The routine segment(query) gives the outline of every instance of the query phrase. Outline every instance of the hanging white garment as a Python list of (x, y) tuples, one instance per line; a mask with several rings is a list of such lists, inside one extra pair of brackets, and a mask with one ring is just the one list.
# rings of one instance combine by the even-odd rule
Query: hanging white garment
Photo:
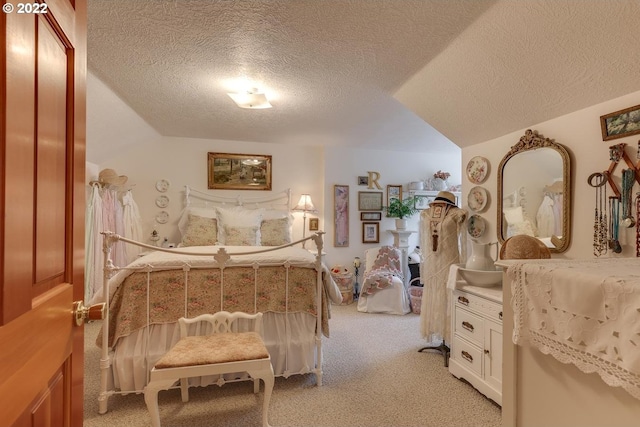
[[(124, 221), (124, 237), (136, 241), (143, 241), (143, 235), (141, 219), (138, 207), (134, 199), (131, 191), (129, 189), (123, 197), (124, 213), (123, 217)], [(142, 249), (141, 247), (133, 245), (127, 245), (126, 250), (126, 260), (127, 264), (137, 258)]]
[(562, 236), (563, 230), (563, 211), (562, 213), (563, 205), (563, 193), (558, 193), (553, 195), (554, 205), (554, 209), (555, 227), (554, 234), (557, 236)]
[(102, 288), (103, 280), (103, 266), (102, 235), (99, 233), (102, 231), (103, 223), (102, 215), (103, 211), (102, 200), (99, 185), (93, 185), (90, 190), (86, 212), (85, 223), (85, 302), (90, 301), (96, 291)]
[[(444, 339), (450, 342), (450, 313), (448, 293), (450, 293), (446, 285), (451, 264), (460, 263), (459, 239), (466, 217), (466, 211), (456, 207), (450, 206), (443, 219), (435, 224), (433, 231), (431, 223), (433, 219), (434, 207), (421, 211), (420, 231), (421, 249), (423, 260), (420, 267), (420, 275), (424, 284), (421, 309), (421, 335), (431, 343), (438, 343)], [(433, 238), (434, 233), (438, 235), (435, 251), (433, 245)]]
[(536, 218), (538, 233), (538, 237), (550, 237), (555, 234), (555, 224), (554, 205), (554, 201), (547, 195), (545, 195), (538, 209), (537, 213)]
[[(101, 231), (110, 231), (122, 235), (124, 231), (122, 208), (117, 196), (117, 192), (114, 190), (105, 188), (102, 193), (103, 209), (103, 225)], [(113, 246), (111, 255), (114, 265), (120, 267), (126, 266), (126, 259), (124, 251), (124, 243), (119, 241)]]

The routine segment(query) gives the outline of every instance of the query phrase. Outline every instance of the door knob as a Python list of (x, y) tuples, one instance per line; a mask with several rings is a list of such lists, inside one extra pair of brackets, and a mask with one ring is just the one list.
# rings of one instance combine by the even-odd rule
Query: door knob
[(81, 325), (85, 322), (104, 319), (106, 303), (101, 303), (95, 304), (89, 307), (85, 307), (82, 300), (74, 302), (73, 311), (73, 315), (77, 326)]

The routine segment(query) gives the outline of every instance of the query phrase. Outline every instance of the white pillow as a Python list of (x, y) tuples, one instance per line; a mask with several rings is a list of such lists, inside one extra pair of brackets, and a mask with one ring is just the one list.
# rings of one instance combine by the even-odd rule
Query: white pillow
[(215, 208), (206, 208), (192, 207), (188, 207), (182, 210), (181, 216), (178, 223), (178, 227), (183, 239), (187, 231), (187, 227), (189, 223), (189, 216), (190, 214), (204, 218), (209, 218), (216, 219), (216, 212)]
[(524, 221), (517, 223), (509, 223), (507, 230), (507, 237), (511, 237), (511, 236), (524, 234), (535, 237), (535, 229), (533, 225), (530, 220), (526, 219)]
[(290, 212), (282, 210), (272, 209), (264, 209), (263, 212), (263, 220), (286, 218), (290, 217), (293, 218)]
[(223, 245), (226, 244), (226, 236), (225, 229), (228, 227), (257, 227), (257, 236), (256, 241), (259, 246), (260, 239), (260, 227), (262, 220), (264, 209), (248, 209), (238, 206), (237, 207), (227, 208), (216, 207), (216, 214), (218, 221), (218, 242)]
[(513, 208), (509, 208), (503, 209), (503, 212), (506, 220), (509, 225), (522, 223), (524, 220), (523, 210), (521, 206)]

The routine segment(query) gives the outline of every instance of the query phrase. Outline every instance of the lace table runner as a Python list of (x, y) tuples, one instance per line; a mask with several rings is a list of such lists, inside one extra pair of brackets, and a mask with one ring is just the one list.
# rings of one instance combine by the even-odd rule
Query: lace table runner
[(512, 306), (514, 313), (513, 343), (520, 345), (528, 344), (564, 363), (571, 363), (585, 373), (597, 372), (607, 385), (621, 387), (640, 400), (640, 258), (615, 259), (518, 262), (510, 266), (507, 273), (512, 287)]

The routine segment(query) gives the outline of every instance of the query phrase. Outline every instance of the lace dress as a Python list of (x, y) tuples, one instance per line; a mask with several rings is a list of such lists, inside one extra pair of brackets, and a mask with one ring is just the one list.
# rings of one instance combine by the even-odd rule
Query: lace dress
[[(450, 341), (450, 311), (448, 301), (448, 291), (446, 287), (450, 266), (460, 262), (459, 239), (467, 215), (465, 211), (459, 208), (443, 204), (432, 204), (430, 208), (422, 211), (420, 217), (420, 240), (423, 257), (420, 267), (420, 275), (424, 284), (421, 311), (421, 335), (430, 342)], [(437, 233), (437, 245), (434, 251), (433, 239)]]

